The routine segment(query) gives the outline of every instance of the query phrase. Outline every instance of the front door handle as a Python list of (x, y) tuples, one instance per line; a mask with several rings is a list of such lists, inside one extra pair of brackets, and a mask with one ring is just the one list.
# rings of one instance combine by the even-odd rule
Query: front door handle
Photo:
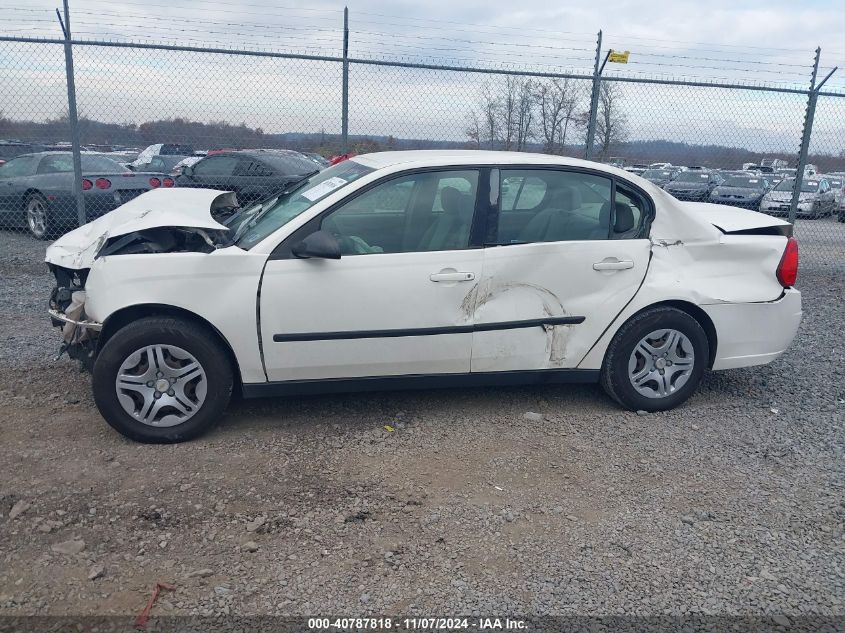
[(634, 262), (630, 260), (619, 260), (615, 258), (606, 258), (605, 260), (593, 264), (593, 269), (599, 271), (609, 271), (629, 269), (634, 268)]
[(456, 271), (452, 272), (444, 272), (434, 273), (430, 275), (430, 280), (433, 282), (460, 282), (471, 281), (475, 279), (475, 274), (471, 272), (463, 272)]

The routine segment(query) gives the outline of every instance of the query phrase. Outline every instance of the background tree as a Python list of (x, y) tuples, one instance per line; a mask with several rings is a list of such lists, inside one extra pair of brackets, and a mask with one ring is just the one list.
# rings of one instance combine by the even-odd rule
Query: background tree
[(627, 118), (621, 107), (622, 93), (619, 85), (614, 82), (602, 81), (600, 86), (595, 135), (595, 143), (598, 150), (598, 159), (602, 161), (607, 159), (613, 146), (623, 143), (627, 140), (628, 133), (627, 128)]
[(568, 79), (553, 78), (536, 84), (534, 94), (540, 130), (543, 141), (543, 152), (557, 154), (562, 153), (570, 127), (577, 118), (577, 111), (581, 97), (581, 93), (576, 82)]

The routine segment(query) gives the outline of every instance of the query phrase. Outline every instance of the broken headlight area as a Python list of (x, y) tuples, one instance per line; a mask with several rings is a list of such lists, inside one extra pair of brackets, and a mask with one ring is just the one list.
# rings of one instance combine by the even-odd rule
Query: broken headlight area
[(85, 313), (85, 303), (86, 299), (85, 284), (89, 269), (73, 270), (50, 264), (48, 265), (57, 282), (50, 295), (49, 308), (52, 324), (61, 329), (63, 341), (57, 358), (66, 353), (72, 358), (78, 360), (83, 368), (88, 370), (92, 368), (96, 350), (96, 339), (102, 325), (90, 320)]
[(193, 252), (210, 253), (224, 245), (229, 235), (229, 231), (206, 230), (198, 228), (156, 227), (123, 235), (107, 240), (103, 246), (97, 254), (98, 258), (112, 255)]

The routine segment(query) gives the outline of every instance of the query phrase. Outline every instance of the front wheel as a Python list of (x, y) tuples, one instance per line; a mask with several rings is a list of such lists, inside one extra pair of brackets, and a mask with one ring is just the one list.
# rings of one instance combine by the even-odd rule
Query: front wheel
[(148, 443), (173, 443), (192, 439), (206, 432), (220, 418), (230, 399), (233, 383), (232, 366), (225, 351), (214, 333), (184, 319), (165, 317), (147, 317), (131, 323), (115, 333), (105, 344), (95, 363), (93, 373), (93, 388), (96, 405), (108, 424), (130, 439)]
[(635, 316), (621, 327), (608, 347), (601, 374), (601, 383), (606, 392), (623, 406), (632, 410), (659, 411), (674, 408), (689, 398), (698, 386), (709, 358), (709, 345), (706, 333), (696, 319), (685, 312), (668, 306), (662, 306), (648, 309)]

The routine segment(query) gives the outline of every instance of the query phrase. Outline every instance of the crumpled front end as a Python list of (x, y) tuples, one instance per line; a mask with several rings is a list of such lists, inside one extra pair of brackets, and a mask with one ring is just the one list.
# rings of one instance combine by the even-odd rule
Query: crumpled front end
[(53, 325), (61, 330), (62, 338), (59, 355), (67, 353), (69, 357), (76, 359), (84, 369), (91, 370), (96, 353), (97, 338), (102, 328), (102, 324), (88, 318), (85, 309), (86, 296), (85, 285), (89, 269), (74, 270), (51, 264), (47, 264), (56, 279), (56, 285), (51, 292), (48, 311)]
[(67, 233), (47, 248), (46, 261), (57, 282), (50, 296), (48, 313), (54, 326), (62, 329), (62, 341), (59, 356), (65, 353), (78, 360), (84, 368), (91, 370), (96, 354), (98, 336), (104, 326), (85, 312), (90, 289), (86, 290), (86, 282), (92, 267), (105, 266), (110, 258), (126, 255), (180, 253), (210, 253), (223, 246), (229, 237), (229, 229), (214, 216), (224, 215), (237, 207), (237, 199), (233, 193), (202, 189), (151, 190), (96, 220)]

